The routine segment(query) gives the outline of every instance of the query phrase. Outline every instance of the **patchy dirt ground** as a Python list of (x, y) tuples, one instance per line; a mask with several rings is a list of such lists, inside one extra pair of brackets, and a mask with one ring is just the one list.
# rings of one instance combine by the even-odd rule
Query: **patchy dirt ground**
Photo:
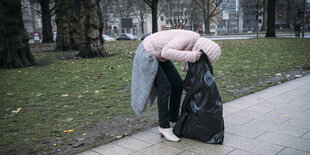
[[(86, 130), (87, 135), (86, 138), (79, 138), (72, 140), (72, 144), (64, 145), (62, 148), (58, 149), (56, 154), (61, 155), (74, 154), (82, 151), (82, 152), (92, 148), (93, 147), (99, 146), (106, 143), (126, 137), (151, 128), (157, 126), (158, 126), (158, 119), (157, 110), (149, 111), (144, 112), (142, 116), (130, 115), (122, 115), (116, 116), (104, 122), (100, 122), (93, 126), (93, 127)], [(72, 145), (78, 146), (76, 147)]]

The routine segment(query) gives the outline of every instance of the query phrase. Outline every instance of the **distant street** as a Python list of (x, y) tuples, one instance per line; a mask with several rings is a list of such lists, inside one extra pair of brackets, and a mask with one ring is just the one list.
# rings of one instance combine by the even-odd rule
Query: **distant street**
[[(256, 34), (246, 34), (244, 35), (226, 35), (210, 36), (206, 36), (206, 38), (208, 38), (212, 40), (226, 40), (239, 39), (243, 39), (256, 38), (257, 36)], [(295, 34), (293, 33), (288, 33), (286, 34), (276, 34), (276, 37), (287, 38), (296, 38)], [(265, 34), (258, 34), (258, 39), (259, 38), (265, 38)], [(305, 38), (310, 38), (310, 33), (305, 33)]]

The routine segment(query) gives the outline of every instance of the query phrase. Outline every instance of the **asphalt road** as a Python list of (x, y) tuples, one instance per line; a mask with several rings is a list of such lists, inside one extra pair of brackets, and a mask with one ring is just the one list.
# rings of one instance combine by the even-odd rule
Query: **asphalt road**
[[(212, 40), (227, 40), (238, 39), (242, 39), (257, 38), (257, 35), (255, 34), (247, 34), (245, 35), (226, 35), (210, 36), (206, 36), (206, 38), (208, 38)], [(276, 37), (287, 38), (296, 38), (295, 34), (293, 33), (288, 33), (286, 34), (276, 34)], [(265, 38), (265, 34), (258, 34), (258, 38)], [(310, 38), (310, 33), (305, 33), (305, 38)]]

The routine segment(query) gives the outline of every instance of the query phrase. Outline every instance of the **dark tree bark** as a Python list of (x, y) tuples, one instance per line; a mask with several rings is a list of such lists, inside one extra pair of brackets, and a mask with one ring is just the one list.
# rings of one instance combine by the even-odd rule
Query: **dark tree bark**
[(152, 33), (154, 33), (158, 32), (158, 24), (157, 20), (158, 4), (158, 0), (142, 0), (151, 8), (152, 12)]
[(79, 0), (55, 0), (56, 6), (56, 16), (57, 32), (56, 43), (56, 47), (55, 51), (65, 51), (78, 50), (79, 48), (79, 31), (80, 33), (79, 27), (79, 23), (80, 5)]
[(41, 6), (42, 20), (42, 29), (43, 41), (41, 42), (45, 43), (54, 42), (53, 37), (51, 22), (51, 13), (49, 7), (50, 0), (39, 0), (40, 6)]
[(276, 4), (276, 0), (268, 0), (268, 10), (267, 25), (267, 30), (266, 37), (276, 37), (275, 30), (275, 16)]
[(101, 33), (103, 30), (103, 22), (98, 0), (81, 0), (80, 2), (81, 6), (80, 21), (81, 30), (80, 39), (80, 48), (79, 53), (78, 55), (83, 58), (100, 57), (104, 57), (109, 55), (106, 53), (103, 45), (104, 43)]
[(29, 40), (25, 30), (23, 21), (22, 17), (21, 6), (21, 0), (1, 0), (0, 3), (0, 68), (17, 68), (31, 66), (37, 64), (33, 56), (30, 51), (28, 42)]

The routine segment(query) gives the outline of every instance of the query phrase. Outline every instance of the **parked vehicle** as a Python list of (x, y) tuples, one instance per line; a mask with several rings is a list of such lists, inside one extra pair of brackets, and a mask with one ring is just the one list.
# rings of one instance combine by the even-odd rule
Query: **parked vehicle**
[(102, 35), (103, 39), (106, 41), (114, 41), (116, 40), (111, 37), (107, 35)]
[(151, 34), (152, 33), (145, 33), (147, 34), (142, 34), (140, 40), (144, 40), (145, 38)]
[(121, 34), (116, 37), (116, 40), (139, 40), (139, 38), (131, 34), (129, 34), (123, 33), (125, 34)]

